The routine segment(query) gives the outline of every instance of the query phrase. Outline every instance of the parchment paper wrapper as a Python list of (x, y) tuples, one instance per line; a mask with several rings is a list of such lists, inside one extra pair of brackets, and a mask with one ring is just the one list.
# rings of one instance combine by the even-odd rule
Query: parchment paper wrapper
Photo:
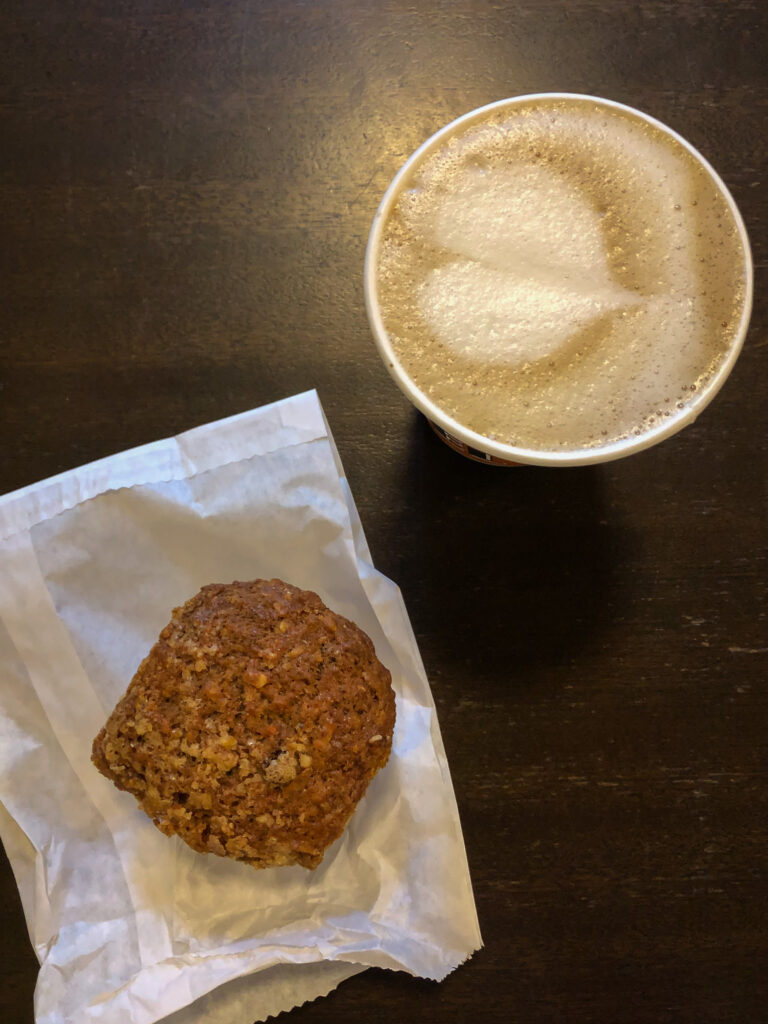
[[(172, 1024), (248, 1024), (328, 992), (344, 978), (373, 965), (440, 980), (481, 945), (458, 815), (430, 690), (399, 590), (376, 571), (318, 397), (311, 392), (86, 466), (0, 498), (0, 833), (17, 879), (32, 942), (42, 964), (34, 1003), (39, 1024), (150, 1024), (173, 1013)], [(198, 853), (158, 832), (132, 799), (98, 774), (89, 759), (92, 740), (172, 612), (205, 583), (276, 576), (316, 591), (330, 607), (357, 622), (373, 639), (378, 655), (391, 671), (397, 696), (397, 722), (391, 761), (374, 779), (348, 827), (314, 872), (297, 867), (256, 871), (245, 864)]]

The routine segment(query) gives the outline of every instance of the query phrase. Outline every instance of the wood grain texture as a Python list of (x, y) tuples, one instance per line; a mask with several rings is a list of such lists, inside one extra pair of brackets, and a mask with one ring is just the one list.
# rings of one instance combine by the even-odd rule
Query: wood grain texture
[[(556, 0), (424, 2), (182, 0), (26, 0), (0, 8), (0, 193), (2, 333), (0, 352), (0, 493), (90, 460), (316, 386), (341, 453), (377, 565), (402, 587), (435, 695), (463, 822), (485, 948), (441, 985), (370, 970), (290, 1017), (298, 1022), (421, 1020), (589, 1024), (756, 1024), (765, 1020), (768, 996), (766, 480), (768, 158), (766, 149), (768, 6), (760, 0)], [(475, 106), (513, 94), (543, 90), (585, 91), (632, 104), (665, 121), (699, 147), (727, 181), (748, 224), (756, 265), (755, 311), (745, 349), (724, 389), (700, 420), (677, 437), (625, 461), (576, 470), (497, 470), (464, 461), (441, 445), (391, 383), (371, 344), (362, 297), (362, 259), (370, 221), (386, 185), (408, 154), (440, 125)], [(0, 867), (0, 1021), (29, 1024), (36, 969), (12, 875), (4, 858)]]

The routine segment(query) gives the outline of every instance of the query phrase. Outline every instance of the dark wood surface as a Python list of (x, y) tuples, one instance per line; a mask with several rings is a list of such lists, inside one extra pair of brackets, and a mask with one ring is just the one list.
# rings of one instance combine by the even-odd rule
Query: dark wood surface
[[(746, 1024), (768, 1020), (766, 470), (768, 162), (766, 156), (768, 5), (762, 0), (523, 0), (517, 3), (192, 0), (27, 0), (0, 6), (0, 214), (1, 220), (0, 493), (85, 462), (316, 386), (324, 403), (378, 567), (402, 587), (434, 692), (463, 822), (485, 948), (440, 985), (370, 970), (291, 1016), (298, 1022), (447, 1021)], [(636, 105), (677, 129), (705, 153), (730, 186), (748, 225), (756, 263), (756, 305), (746, 347), (725, 389), (695, 425), (656, 448), (618, 463), (576, 470), (493, 469), (464, 461), (438, 443), (393, 385), (376, 356), (365, 318), (361, 278), (365, 240), (380, 195), (405, 157), (438, 126), (475, 106), (509, 95), (542, 90), (586, 91)], [(12, 876), (4, 858), (0, 871), (0, 1021), (29, 1024), (36, 968)]]

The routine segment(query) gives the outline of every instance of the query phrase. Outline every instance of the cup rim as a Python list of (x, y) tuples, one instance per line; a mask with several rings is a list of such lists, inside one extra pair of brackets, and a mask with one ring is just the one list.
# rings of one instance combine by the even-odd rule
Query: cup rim
[[(499, 458), (519, 463), (554, 466), (579, 466), (611, 461), (647, 449), (675, 434), (694, 421), (716, 395), (729, 375), (743, 347), (752, 312), (754, 269), (750, 244), (743, 218), (727, 186), (706, 158), (679, 133), (654, 117), (626, 104), (589, 94), (565, 92), (540, 92), (508, 97), (476, 108), (446, 124), (424, 141), (406, 160), (388, 186), (374, 216), (366, 247), (364, 267), (364, 292), (367, 315), (378, 351), (388, 371), (406, 397), (433, 422), (469, 446)], [(381, 316), (376, 279), (378, 255), (383, 228), (390, 211), (400, 194), (402, 184), (417, 164), (461, 126), (484, 117), (492, 111), (516, 106), (535, 100), (575, 100), (593, 103), (624, 112), (649, 124), (673, 139), (693, 156), (708, 174), (723, 196), (730, 211), (742, 244), (745, 268), (745, 293), (737, 332), (728, 353), (707, 384), (679, 414), (641, 433), (593, 448), (581, 448), (563, 452), (520, 447), (489, 438), (466, 427), (445, 412), (416, 386), (402, 366), (391, 344)]]

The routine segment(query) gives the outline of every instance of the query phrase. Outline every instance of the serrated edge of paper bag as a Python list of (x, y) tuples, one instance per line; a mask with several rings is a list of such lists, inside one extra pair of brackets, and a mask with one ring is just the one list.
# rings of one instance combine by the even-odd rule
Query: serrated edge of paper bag
[[(423, 681), (431, 712), (431, 738), (443, 781), (450, 794), (454, 810), (454, 833), (457, 849), (463, 860), (463, 880), (467, 904), (472, 907), (474, 917), (471, 947), (465, 955), (444, 959), (445, 972), (429, 980), (441, 981), (483, 948), (483, 943), (458, 805), (431, 689), (415, 635), (400, 587), (377, 569), (374, 565), (363, 527), (329, 423), (321, 406), (321, 411), (348, 511), (355, 557), (362, 587), (372, 611), (379, 623), (384, 635), (389, 639), (393, 634), (381, 612), (389, 606), (399, 620), (399, 630), (407, 640), (407, 647), (393, 646), (394, 652), (403, 667), (410, 666), (412, 672)], [(394, 599), (392, 604), (382, 592), (383, 588), (390, 588)]]

